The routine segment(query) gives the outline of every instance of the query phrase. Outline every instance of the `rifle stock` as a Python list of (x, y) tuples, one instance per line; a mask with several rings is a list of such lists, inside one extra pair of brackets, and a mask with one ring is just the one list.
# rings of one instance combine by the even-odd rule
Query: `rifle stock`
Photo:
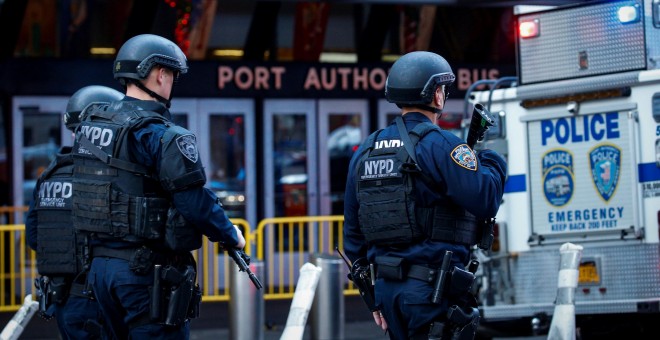
[(475, 103), (469, 129), (468, 134), (466, 140), (468, 146), (472, 149), (474, 149), (474, 145), (480, 140), (482, 139), (486, 131), (491, 127), (496, 125), (496, 121), (490, 112), (480, 103)]

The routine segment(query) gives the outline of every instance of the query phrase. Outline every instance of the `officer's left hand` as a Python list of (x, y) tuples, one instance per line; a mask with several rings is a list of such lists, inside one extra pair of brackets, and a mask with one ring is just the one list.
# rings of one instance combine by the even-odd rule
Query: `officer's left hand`
[(234, 225), (234, 227), (236, 231), (238, 240), (238, 243), (235, 248), (242, 249), (245, 247), (246, 243), (246, 241), (242, 233), (242, 232), (238, 226)]
[(374, 313), (373, 311), (373, 316), (376, 323), (379, 326), (385, 331), (387, 331), (388, 328), (387, 323), (385, 319), (380, 311), (375, 311)]

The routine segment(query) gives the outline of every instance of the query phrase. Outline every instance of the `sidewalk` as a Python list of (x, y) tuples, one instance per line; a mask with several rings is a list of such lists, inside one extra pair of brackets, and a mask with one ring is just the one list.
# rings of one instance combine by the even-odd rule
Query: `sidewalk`
[[(359, 322), (354, 322), (346, 323), (344, 327), (344, 340), (354, 340), (363, 339), (368, 340), (377, 339), (386, 340), (390, 338), (372, 321), (371, 322), (363, 321)], [(201, 329), (199, 330), (191, 330), (190, 337), (191, 340), (206, 340), (229, 339), (229, 329)], [(278, 327), (273, 329), (266, 329), (264, 333), (264, 340), (279, 340), (283, 332), (283, 327)], [(305, 340), (312, 339), (312, 328), (307, 324), (303, 338)]]

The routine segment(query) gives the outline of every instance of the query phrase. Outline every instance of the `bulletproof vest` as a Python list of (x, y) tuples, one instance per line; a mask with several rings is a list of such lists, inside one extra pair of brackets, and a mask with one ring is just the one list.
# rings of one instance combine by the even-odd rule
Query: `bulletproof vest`
[(82, 270), (78, 255), (82, 246), (82, 237), (79, 243), (76, 233), (72, 225), (71, 215), (72, 205), (72, 194), (73, 160), (70, 154), (70, 148), (62, 148), (55, 159), (43, 173), (38, 182), (38, 195), (34, 206), (37, 216), (37, 267), (40, 274), (45, 275), (75, 274)]
[[(134, 103), (122, 101), (94, 111), (87, 115), (78, 127), (72, 153), (74, 158), (73, 205), (73, 224), (76, 229), (95, 233), (101, 238), (111, 238), (141, 244), (149, 241), (162, 239), (170, 201), (149, 169), (132, 161), (128, 144), (129, 135), (132, 130), (141, 128), (151, 123), (170, 124), (158, 111), (145, 110)], [(156, 105), (152, 109), (167, 111), (163, 105)]]
[[(357, 167), (357, 196), (359, 205), (358, 216), (361, 230), (368, 242), (381, 246), (405, 246), (424, 239), (472, 245), (477, 242), (478, 229), (476, 218), (459, 206), (454, 204), (425, 207), (417, 202), (416, 181), (422, 180), (432, 187), (431, 179), (421, 171), (404, 146), (406, 137), (399, 141), (376, 141), (381, 129), (368, 137), (365, 143), (366, 147), (359, 159)], [(440, 128), (430, 123), (419, 123), (409, 134), (412, 151), (420, 139), (430, 132)]]

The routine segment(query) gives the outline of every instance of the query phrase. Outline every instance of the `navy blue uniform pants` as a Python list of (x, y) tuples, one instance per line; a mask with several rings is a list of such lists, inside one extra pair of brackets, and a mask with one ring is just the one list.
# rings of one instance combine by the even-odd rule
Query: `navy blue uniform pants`
[[(150, 298), (149, 287), (153, 285), (153, 270), (144, 275), (138, 275), (129, 269), (128, 261), (122, 259), (103, 257), (94, 257), (88, 279), (93, 288), (96, 298), (105, 321), (117, 339), (137, 339), (141, 340), (150, 339), (189, 339), (189, 321), (178, 327), (166, 326), (154, 323), (148, 323), (140, 322), (148, 318), (150, 307)], [(128, 327), (133, 324), (137, 326)]]
[[(61, 336), (63, 340), (74, 339), (107, 339), (108, 337), (101, 329), (102, 316), (101, 316), (98, 304), (94, 300), (84, 297), (70, 295), (64, 305), (57, 305), (55, 311), (55, 317), (57, 321)], [(90, 332), (90, 325), (85, 328), (85, 323), (96, 323), (98, 328), (99, 333), (94, 332)]]
[(388, 332), (391, 339), (402, 340), (408, 339), (412, 336), (421, 332), (428, 332), (429, 327), (432, 322), (445, 319), (448, 307), (447, 301), (443, 299), (442, 303), (438, 304), (431, 303), (431, 299), (433, 291), (433, 284), (416, 279), (408, 278), (403, 281), (395, 281), (380, 279), (376, 280), (375, 293), (376, 303), (386, 320), (388, 325)]

